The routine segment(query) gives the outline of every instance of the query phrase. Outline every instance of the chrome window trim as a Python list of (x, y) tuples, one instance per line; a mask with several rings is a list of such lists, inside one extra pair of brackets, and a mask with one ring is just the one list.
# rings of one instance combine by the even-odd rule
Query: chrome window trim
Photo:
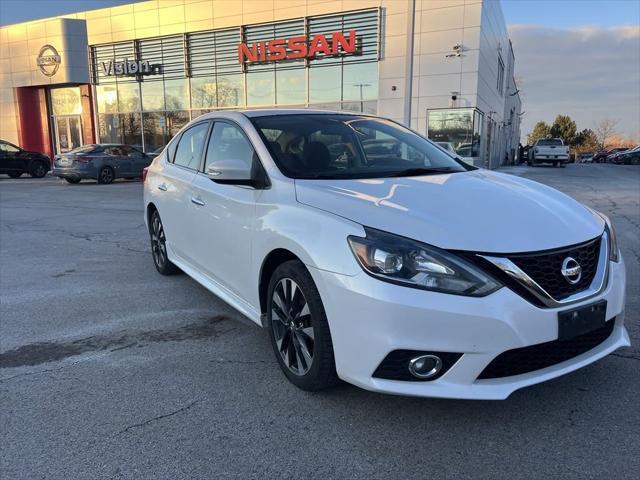
[(556, 300), (528, 275), (507, 257), (500, 257), (485, 255), (477, 255), (490, 262), (524, 287), (547, 308), (557, 308), (562, 307), (591, 298), (599, 294), (603, 291), (607, 284), (609, 269), (609, 239), (608, 232), (606, 231), (602, 234), (601, 239), (597, 269), (593, 279), (589, 287), (566, 298), (561, 300)]

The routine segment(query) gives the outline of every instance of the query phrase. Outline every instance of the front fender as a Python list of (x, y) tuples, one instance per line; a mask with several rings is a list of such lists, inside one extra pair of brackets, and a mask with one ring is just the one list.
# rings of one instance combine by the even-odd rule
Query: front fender
[[(350, 276), (358, 274), (361, 270), (348, 245), (347, 239), (349, 235), (365, 236), (364, 228), (357, 223), (331, 213), (298, 203), (295, 199), (292, 184), (290, 188), (276, 188), (264, 191), (256, 206), (255, 231), (252, 253), (252, 277), (258, 281), (263, 262), (271, 252), (277, 249), (285, 249), (293, 253), (306, 265), (319, 269)], [(254, 305), (258, 305), (258, 288), (254, 288), (256, 299), (252, 299)], [(281, 201), (283, 196), (291, 201)]]

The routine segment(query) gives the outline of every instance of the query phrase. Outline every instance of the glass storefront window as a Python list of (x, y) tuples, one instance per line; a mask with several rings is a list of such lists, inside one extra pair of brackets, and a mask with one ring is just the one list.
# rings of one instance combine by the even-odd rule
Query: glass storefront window
[(100, 142), (105, 143), (120, 143), (121, 135), (120, 121), (117, 114), (99, 114), (98, 118), (99, 122), (99, 134)]
[(165, 80), (164, 85), (166, 110), (181, 110), (189, 108), (189, 91), (188, 78), (181, 79)]
[(302, 104), (306, 102), (306, 81), (304, 69), (292, 69), (290, 70), (276, 70), (276, 103), (279, 105), (285, 105)]
[(475, 157), (479, 156), (479, 152), (481, 132), (481, 122), (477, 119), (481, 118), (479, 112), (473, 109), (448, 109), (444, 110), (433, 110), (428, 112), (428, 138), (436, 142), (446, 142), (455, 150), (457, 154), (463, 157)]
[(140, 113), (128, 113), (124, 114), (120, 114), (120, 119), (122, 126), (122, 143), (141, 149), (142, 149), (142, 134), (140, 117)]
[(200, 78), (191, 78), (191, 88), (192, 108), (200, 109), (213, 108), (217, 107), (217, 91), (215, 78), (202, 77)]
[(164, 146), (168, 142), (167, 137), (167, 123), (164, 113), (156, 112), (149, 113), (143, 113), (144, 145), (144, 150), (147, 152), (152, 152)]
[(112, 113), (117, 111), (117, 92), (116, 85), (97, 85), (96, 88), (96, 98), (97, 108), (99, 113)]
[(247, 74), (247, 105), (252, 106), (275, 105), (275, 71), (265, 71), (263, 72), (251, 72)]
[(169, 138), (167, 138), (167, 142), (185, 125), (190, 121), (189, 111), (167, 111), (166, 114), (167, 127), (169, 134)]
[(120, 83), (117, 85), (118, 109), (119, 112), (136, 112), (140, 110), (140, 88), (138, 82), (132, 82), (130, 83)]
[(345, 65), (343, 69), (343, 100), (348, 101), (356, 101), (363, 102), (371, 100), (376, 100), (378, 97), (378, 68), (377, 63), (361, 63), (359, 64), (353, 64)]
[(60, 115), (81, 114), (82, 112), (81, 96), (79, 87), (72, 87), (68, 88), (59, 88), (51, 89), (51, 99), (54, 115)]
[(218, 76), (217, 80), (218, 108), (229, 107), (234, 107), (244, 105), (244, 86), (243, 75), (239, 74), (232, 75)]
[(147, 111), (152, 110), (164, 110), (164, 86), (162, 81), (146, 81), (141, 83), (142, 95), (142, 109)]
[(324, 103), (338, 101), (342, 100), (342, 68), (339, 64), (335, 66), (310, 68), (309, 71), (309, 103)]

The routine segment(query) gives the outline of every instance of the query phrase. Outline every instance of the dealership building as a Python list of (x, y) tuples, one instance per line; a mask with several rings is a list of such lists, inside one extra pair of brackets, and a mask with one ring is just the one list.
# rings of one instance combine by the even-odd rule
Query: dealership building
[(186, 122), (204, 113), (222, 109), (272, 107), (328, 108), (376, 114), (396, 120), (452, 149), (475, 165), (493, 168), (514, 158), (519, 144), (521, 104), (514, 78), (514, 55), (499, 2), (492, 0), (151, 0), (0, 27), (0, 138), (28, 149), (57, 155), (87, 143), (112, 142), (131, 144), (150, 152), (162, 147)]

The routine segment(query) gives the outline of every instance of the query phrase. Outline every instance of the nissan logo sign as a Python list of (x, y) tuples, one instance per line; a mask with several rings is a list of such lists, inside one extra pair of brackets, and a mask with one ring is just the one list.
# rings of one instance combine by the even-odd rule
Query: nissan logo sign
[(573, 285), (579, 282), (581, 278), (582, 274), (582, 268), (576, 260), (571, 257), (568, 257), (563, 260), (561, 272), (567, 282)]
[(61, 57), (56, 49), (52, 46), (47, 44), (40, 49), (37, 59), (37, 64), (42, 74), (51, 78), (58, 70), (61, 63)]

